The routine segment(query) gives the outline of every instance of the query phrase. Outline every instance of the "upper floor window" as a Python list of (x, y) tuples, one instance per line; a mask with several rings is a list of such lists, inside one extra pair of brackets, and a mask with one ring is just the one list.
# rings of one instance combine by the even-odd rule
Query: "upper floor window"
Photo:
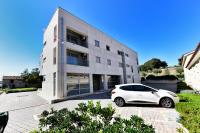
[(97, 40), (95, 40), (95, 45), (96, 47), (100, 47), (100, 42)]
[(119, 63), (119, 67), (123, 67), (123, 65), (120, 61)]
[(118, 55), (122, 55), (122, 52), (118, 50)]
[(43, 58), (43, 63), (47, 62), (46, 61), (46, 57)]
[(111, 60), (109, 59), (107, 59), (107, 65), (111, 65)]
[(46, 41), (42, 44), (45, 46), (46, 45)]
[(53, 64), (56, 64), (56, 46), (53, 50)]
[(110, 46), (106, 45), (106, 50), (109, 51), (110, 51)]
[(139, 64), (138, 57), (137, 59), (136, 57), (137, 63), (138, 66)]
[(126, 67), (130, 67), (130, 65), (128, 64), (126, 64)]
[(57, 26), (55, 26), (54, 29), (54, 43), (56, 41), (57, 37)]
[(129, 56), (126, 52), (125, 56), (129, 57)]
[(133, 74), (133, 66), (131, 66), (131, 71)]
[(101, 63), (101, 58), (97, 56), (96, 57), (96, 63)]

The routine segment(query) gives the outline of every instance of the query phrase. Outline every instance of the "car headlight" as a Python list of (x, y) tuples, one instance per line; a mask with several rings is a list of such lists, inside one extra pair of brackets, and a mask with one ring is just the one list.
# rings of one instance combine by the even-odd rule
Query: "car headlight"
[(174, 97), (178, 97), (177, 96), (176, 94), (172, 92), (167, 92)]

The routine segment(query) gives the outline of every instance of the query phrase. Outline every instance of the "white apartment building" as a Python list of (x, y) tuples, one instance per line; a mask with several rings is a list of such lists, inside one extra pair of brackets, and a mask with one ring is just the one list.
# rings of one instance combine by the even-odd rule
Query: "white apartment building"
[(90, 94), (95, 92), (99, 92), (113, 88), (115, 84), (125, 83), (140, 82), (137, 53), (131, 49), (107, 35), (101, 31), (95, 28), (86, 22), (68, 12), (62, 8), (58, 8), (55, 12), (44, 33), (44, 45), (41, 57), (40, 70), (43, 77), (42, 89), (40, 95), (51, 102), (55, 100), (64, 99), (82, 95)]
[(195, 90), (200, 90), (200, 42), (199, 44), (195, 50), (191, 52), (187, 53), (182, 56), (181, 63), (184, 70), (184, 74), (186, 83)]

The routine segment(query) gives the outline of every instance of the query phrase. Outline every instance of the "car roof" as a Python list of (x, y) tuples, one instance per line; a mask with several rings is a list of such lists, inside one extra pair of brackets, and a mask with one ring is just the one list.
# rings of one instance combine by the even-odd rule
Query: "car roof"
[(136, 83), (129, 83), (127, 84), (120, 84), (115, 86), (118, 87), (131, 85), (140, 85), (145, 86), (151, 88), (155, 90), (158, 90), (150, 86), (144, 85), (146, 84)]
[(134, 85), (142, 85), (146, 86), (146, 85), (139, 83), (130, 83), (126, 84), (120, 84), (115, 86), (121, 86)]

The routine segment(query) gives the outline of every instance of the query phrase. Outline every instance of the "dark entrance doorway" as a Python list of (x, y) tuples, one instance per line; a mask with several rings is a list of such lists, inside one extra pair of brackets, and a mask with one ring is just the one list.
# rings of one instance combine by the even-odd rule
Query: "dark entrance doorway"
[(103, 84), (102, 75), (97, 74), (93, 74), (93, 88), (94, 92), (100, 91), (103, 90)]

